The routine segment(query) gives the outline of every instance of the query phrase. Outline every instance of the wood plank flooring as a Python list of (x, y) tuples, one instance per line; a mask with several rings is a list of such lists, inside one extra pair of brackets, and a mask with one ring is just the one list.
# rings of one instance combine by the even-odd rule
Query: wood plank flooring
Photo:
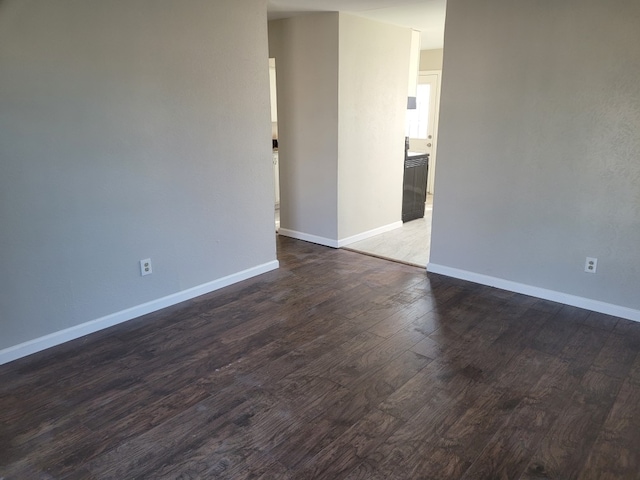
[(422, 269), (280, 237), (278, 243), (281, 269), (0, 367), (0, 479), (528, 479), (639, 479), (640, 471), (640, 324), (538, 299), (425, 273)]

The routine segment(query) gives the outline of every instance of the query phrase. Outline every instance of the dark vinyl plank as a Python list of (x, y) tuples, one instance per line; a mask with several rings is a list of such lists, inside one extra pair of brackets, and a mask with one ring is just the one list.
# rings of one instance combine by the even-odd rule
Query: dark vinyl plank
[(360, 458), (365, 456), (392, 433), (402, 422), (396, 418), (379, 410), (375, 409), (366, 414), (354, 425), (327, 447), (301, 465), (297, 470), (302, 477), (311, 478), (338, 478), (350, 472), (355, 468)]
[(629, 382), (625, 382), (622, 386), (611, 410), (578, 477), (580, 479), (614, 478), (619, 479), (636, 479), (640, 477), (640, 428), (640, 417), (636, 414), (640, 407), (640, 385)]
[(411, 325), (430, 312), (425, 307), (422, 302), (416, 301), (403, 308), (394, 308), (395, 312), (387, 317), (371, 326), (368, 330), (377, 335), (387, 338), (395, 334)]
[(90, 472), (100, 478), (133, 478), (147, 476), (173, 459), (178, 459), (205, 442), (224, 441), (234, 423), (263, 409), (268, 409), (273, 400), (259, 392), (252, 392), (251, 400), (246, 396), (235, 395), (227, 393), (216, 398), (210, 397), (187, 409), (163, 423), (146, 431), (133, 439), (128, 440), (89, 462), (86, 466)]
[(62, 479), (185, 478), (256, 479), (486, 479), (493, 478), (616, 479), (639, 478), (640, 324), (613, 317), (430, 273), (418, 268), (281, 237), (277, 241), (279, 269), (0, 367), (0, 479)]
[(309, 424), (301, 424), (298, 429), (288, 428), (289, 435), (283, 435), (280, 440), (271, 451), (282, 464), (295, 468), (302, 460), (307, 460), (335, 439), (365, 415), (372, 411), (376, 411), (381, 402), (425, 366), (430, 360), (410, 352), (405, 352), (391, 362), (381, 370), (371, 373), (371, 378), (365, 378), (349, 386), (349, 394), (327, 406), (327, 413), (322, 416), (320, 420)]
[(490, 388), (486, 393), (480, 397), (466, 409), (449, 429), (431, 445), (423, 458), (418, 458), (415, 463), (411, 465), (411, 477), (416, 478), (459, 478), (470, 466), (506, 419), (516, 405), (510, 393), (506, 393)]
[(617, 317), (612, 316), (596, 312), (590, 312), (584, 322), (584, 325), (597, 329), (606, 331), (610, 332), (615, 328), (619, 320)]
[(598, 371), (607, 375), (619, 378), (623, 378), (628, 375), (640, 349), (640, 345), (633, 336), (627, 335), (620, 335), (613, 333), (608, 338), (606, 342), (593, 362), (593, 367)]
[(559, 357), (567, 361), (570, 366), (569, 373), (573, 376), (579, 379), (584, 376), (600, 353), (608, 338), (608, 334), (603, 334), (603, 330), (593, 328), (583, 324), (568, 340), (563, 348), (559, 353)]
[[(475, 408), (462, 417), (460, 422), (452, 427), (445, 436), (453, 445), (467, 434), (472, 433), (457, 449), (457, 455), (451, 456), (456, 449), (441, 447), (440, 453), (445, 466), (451, 470), (452, 479), (466, 471), (461, 478), (514, 478), (524, 466), (533, 448), (543, 432), (557, 416), (572, 386), (563, 380), (568, 368), (567, 362), (552, 358), (546, 358), (547, 362), (540, 362), (540, 353), (524, 350), (502, 369), (497, 372), (496, 381), (491, 381), (493, 401), (486, 405), (486, 398), (482, 397)], [(478, 420), (483, 428), (478, 430)], [(430, 461), (429, 466), (432, 471), (434, 466)]]
[(406, 420), (402, 428), (398, 429), (375, 449), (362, 458), (370, 465), (375, 466), (376, 471), (390, 478), (398, 475), (402, 478), (411, 478), (410, 474), (413, 466), (425, 455), (429, 455), (438, 439), (443, 435), (478, 398), (487, 393), (488, 386), (459, 376), (452, 380), (451, 389), (439, 389), (432, 395), (427, 395), (420, 398), (420, 406), (415, 413)]
[(548, 431), (521, 478), (531, 479), (536, 478), (576, 478), (582, 468), (614, 401), (621, 386), (622, 381), (592, 369), (585, 375), (568, 402), (565, 400), (566, 406), (560, 413), (560, 421), (556, 422)]

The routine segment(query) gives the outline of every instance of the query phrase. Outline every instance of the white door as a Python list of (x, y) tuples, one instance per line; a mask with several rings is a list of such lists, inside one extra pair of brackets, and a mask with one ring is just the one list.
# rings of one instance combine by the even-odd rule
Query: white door
[(274, 176), (275, 198), (275, 208), (279, 208), (280, 204), (280, 197), (279, 174), (279, 158), (278, 151), (273, 151), (273, 160)]
[[(271, 117), (272, 127), (272, 135), (273, 139), (277, 139), (277, 98), (276, 71), (275, 58), (269, 58), (270, 86)], [(278, 151), (274, 149), (273, 154), (274, 182), (274, 186), (275, 208), (279, 208), (280, 200), (279, 173), (279, 162)]]
[(433, 186), (435, 167), (436, 146), (437, 132), (437, 113), (439, 98), (439, 73), (421, 73), (418, 78), (417, 94), (416, 99), (417, 108), (413, 110), (408, 110), (408, 133), (410, 144), (409, 149), (412, 151), (430, 154), (429, 161), (429, 170), (427, 190), (429, 193), (433, 193)]

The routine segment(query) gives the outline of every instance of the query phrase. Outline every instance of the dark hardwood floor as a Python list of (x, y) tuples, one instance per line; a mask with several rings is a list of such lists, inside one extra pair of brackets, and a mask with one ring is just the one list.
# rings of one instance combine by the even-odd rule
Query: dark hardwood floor
[(315, 479), (639, 479), (640, 471), (640, 324), (546, 301), (430, 274), (418, 268), (284, 238), (279, 238), (279, 270), (0, 367), (0, 479)]

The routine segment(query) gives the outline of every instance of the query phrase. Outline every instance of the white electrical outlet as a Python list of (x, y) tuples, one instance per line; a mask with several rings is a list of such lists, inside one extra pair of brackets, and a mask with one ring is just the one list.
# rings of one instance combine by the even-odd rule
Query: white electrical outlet
[(589, 257), (587, 257), (585, 263), (585, 272), (590, 273), (596, 273), (597, 267), (597, 258)]
[(140, 268), (141, 276), (143, 276), (148, 275), (152, 273), (152, 267), (151, 260), (149, 257), (148, 259), (140, 260)]

